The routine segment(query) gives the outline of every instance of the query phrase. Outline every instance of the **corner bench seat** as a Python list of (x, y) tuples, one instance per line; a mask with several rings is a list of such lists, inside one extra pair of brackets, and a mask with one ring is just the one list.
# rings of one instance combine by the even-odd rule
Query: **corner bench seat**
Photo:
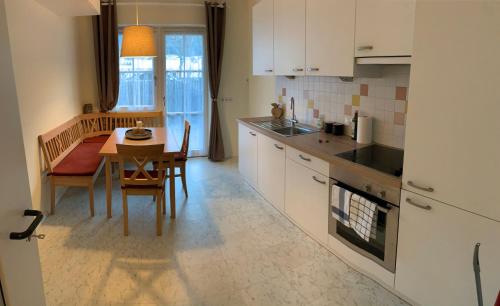
[(100, 136), (96, 136), (85, 138), (83, 141), (83, 143), (97, 143), (104, 144), (108, 139), (110, 135), (98, 135)]
[(136, 126), (138, 121), (142, 121), (145, 127), (164, 127), (164, 119), (162, 110), (151, 112), (95, 113), (79, 115), (38, 137), (45, 161), (44, 165), (50, 179), (51, 194), (50, 213), (55, 214), (55, 191), (57, 186), (87, 187), (89, 192), (90, 214), (94, 217), (94, 184), (104, 165), (104, 158), (98, 153), (115, 128), (130, 128)]
[(78, 145), (55, 167), (50, 175), (55, 176), (93, 176), (99, 168), (104, 158), (98, 154), (104, 143), (85, 143), (85, 142)]

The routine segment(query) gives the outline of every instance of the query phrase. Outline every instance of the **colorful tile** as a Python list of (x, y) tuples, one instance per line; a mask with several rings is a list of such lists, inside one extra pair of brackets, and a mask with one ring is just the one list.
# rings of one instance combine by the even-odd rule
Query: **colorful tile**
[(344, 115), (348, 116), (352, 116), (352, 105), (344, 105)]
[(281, 96), (278, 96), (278, 99), (279, 103), (283, 103), (283, 96), (279, 95)]
[(360, 105), (360, 96), (358, 95), (352, 95), (352, 106), (356, 106), (359, 107)]
[(407, 87), (396, 87), (395, 98), (397, 100), (406, 100), (407, 98)]
[(287, 96), (286, 92), (286, 88), (282, 88), (282, 94), (280, 95), (284, 96)]
[(363, 96), (368, 96), (368, 84), (360, 84), (360, 95)]
[(405, 124), (405, 115), (404, 113), (396, 112), (394, 114), (394, 124), (397, 125), (401, 125), (401, 126)]
[(309, 99), (307, 103), (307, 108), (309, 109), (313, 109), (314, 107), (314, 100), (310, 99)]
[(314, 109), (313, 112), (313, 118), (319, 118), (319, 109)]

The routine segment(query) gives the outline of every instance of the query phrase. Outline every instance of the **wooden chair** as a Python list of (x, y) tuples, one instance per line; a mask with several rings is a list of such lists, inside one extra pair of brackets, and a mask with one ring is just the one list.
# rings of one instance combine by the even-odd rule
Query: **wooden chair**
[[(146, 145), (142, 146), (132, 145), (117, 145), (120, 179), (122, 194), (124, 221), (124, 235), (128, 237), (128, 206), (127, 197), (130, 195), (151, 195), (155, 197), (157, 206), (157, 235), (161, 237), (162, 231), (162, 206), (164, 215), (166, 212), (165, 186), (166, 175), (163, 156), (164, 144), (158, 145)], [(155, 170), (147, 170), (146, 167), (151, 163), (163, 165), (159, 167), (155, 166)], [(135, 170), (130, 170), (125, 168), (126, 161), (135, 165)]]
[(191, 128), (190, 124), (186, 119), (185, 123), (185, 127), (182, 146), (181, 148), (181, 152), (175, 154), (175, 160), (174, 164), (175, 168), (180, 168), (180, 173), (175, 175), (175, 177), (181, 177), (182, 181), (183, 189), (186, 197), (188, 197), (187, 185), (186, 180), (186, 167), (188, 151), (189, 147), (190, 129)]

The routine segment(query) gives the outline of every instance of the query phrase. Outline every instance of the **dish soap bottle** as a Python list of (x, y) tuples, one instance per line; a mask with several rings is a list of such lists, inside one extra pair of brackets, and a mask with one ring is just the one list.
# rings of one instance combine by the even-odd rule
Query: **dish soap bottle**
[(357, 140), (358, 120), (358, 111), (356, 111), (352, 119), (351, 127), (352, 131), (352, 138), (353, 140)]

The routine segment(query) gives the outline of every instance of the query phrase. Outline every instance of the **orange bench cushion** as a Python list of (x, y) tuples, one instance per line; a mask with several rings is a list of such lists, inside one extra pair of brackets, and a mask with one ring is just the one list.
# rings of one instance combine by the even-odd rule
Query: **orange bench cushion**
[(108, 139), (110, 135), (100, 135), (98, 136), (90, 137), (83, 140), (84, 143), (105, 143)]
[(98, 154), (104, 143), (81, 143), (63, 159), (53, 170), (52, 175), (59, 176), (92, 176), (97, 170), (103, 158), (103, 157)]

